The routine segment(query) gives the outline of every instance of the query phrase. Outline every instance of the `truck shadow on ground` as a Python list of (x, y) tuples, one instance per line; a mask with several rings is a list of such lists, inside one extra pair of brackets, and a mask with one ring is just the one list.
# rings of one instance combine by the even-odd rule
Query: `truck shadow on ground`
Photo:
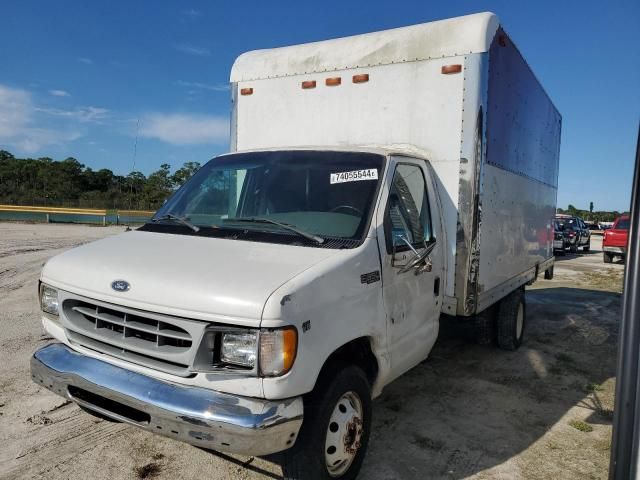
[[(573, 407), (580, 405), (593, 411), (587, 422), (611, 424), (611, 407), (603, 404), (597, 395), (589, 394), (588, 385), (599, 385), (614, 375), (618, 324), (621, 296), (615, 293), (571, 288), (547, 288), (527, 291), (528, 320), (525, 344), (516, 352), (501, 351), (489, 346), (474, 345), (469, 339), (469, 329), (464, 324), (442, 325), (440, 336), (430, 358), (388, 386), (381, 397), (374, 402), (374, 419), (369, 451), (359, 478), (392, 480), (423, 479), (461, 479), (503, 463), (532, 446)], [(213, 452), (222, 458), (270, 478), (282, 478), (259, 465), (264, 460), (278, 464), (278, 455), (252, 462)]]

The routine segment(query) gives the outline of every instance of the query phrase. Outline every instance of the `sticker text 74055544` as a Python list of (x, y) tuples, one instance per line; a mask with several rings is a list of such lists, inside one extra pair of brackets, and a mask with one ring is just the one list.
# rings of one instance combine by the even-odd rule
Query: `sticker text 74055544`
[(330, 174), (330, 184), (342, 183), (355, 181), (374, 180), (378, 180), (378, 173), (377, 169), (367, 169), (361, 170), (333, 173)]

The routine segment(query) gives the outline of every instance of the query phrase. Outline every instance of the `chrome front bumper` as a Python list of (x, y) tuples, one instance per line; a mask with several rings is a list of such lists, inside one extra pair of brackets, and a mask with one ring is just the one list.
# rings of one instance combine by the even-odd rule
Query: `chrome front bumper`
[(248, 455), (266, 455), (287, 449), (294, 444), (303, 420), (303, 403), (301, 398), (272, 401), (232, 395), (201, 388), (170, 383), (127, 370), (76, 352), (61, 343), (46, 346), (35, 352), (31, 359), (31, 374), (34, 382), (42, 385), (55, 393), (71, 400), (83, 407), (113, 419), (131, 424), (150, 431), (205, 448)]
[(626, 253), (626, 249), (627, 248), (623, 247), (603, 246), (603, 251), (609, 253), (613, 253), (623, 255), (627, 254)]

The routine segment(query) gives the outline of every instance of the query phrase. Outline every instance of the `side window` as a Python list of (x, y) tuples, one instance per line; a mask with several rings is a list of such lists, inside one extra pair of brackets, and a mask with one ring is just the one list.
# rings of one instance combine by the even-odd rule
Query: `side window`
[(424, 247), (424, 244), (433, 240), (431, 218), (425, 180), (421, 169), (417, 166), (401, 164), (396, 167), (388, 202), (388, 220), (390, 232), (390, 241), (399, 251), (408, 247), (403, 238), (417, 248)]

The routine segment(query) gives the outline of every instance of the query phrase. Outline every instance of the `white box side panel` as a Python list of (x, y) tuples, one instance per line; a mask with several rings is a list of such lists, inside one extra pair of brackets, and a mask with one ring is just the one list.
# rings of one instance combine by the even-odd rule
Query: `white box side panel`
[[(441, 66), (449, 64), (464, 63), (464, 56), (452, 58), (413, 62), (320, 74), (312, 74), (239, 83), (238, 89), (253, 88), (253, 94), (237, 96), (237, 147), (238, 151), (254, 149), (311, 146), (334, 146), (411, 144), (427, 151), (432, 160), (457, 160), (459, 156), (463, 74), (441, 74)], [(352, 75), (368, 72), (369, 82), (357, 84), (352, 83)], [(325, 86), (326, 77), (341, 77), (342, 84), (338, 86)], [(316, 81), (316, 88), (302, 90), (301, 81)]]
[(552, 256), (552, 235), (550, 221), (554, 216), (556, 200), (556, 188), (491, 165), (485, 165), (483, 175), (484, 179), (480, 246), (479, 293), (486, 291), (508, 280)]

